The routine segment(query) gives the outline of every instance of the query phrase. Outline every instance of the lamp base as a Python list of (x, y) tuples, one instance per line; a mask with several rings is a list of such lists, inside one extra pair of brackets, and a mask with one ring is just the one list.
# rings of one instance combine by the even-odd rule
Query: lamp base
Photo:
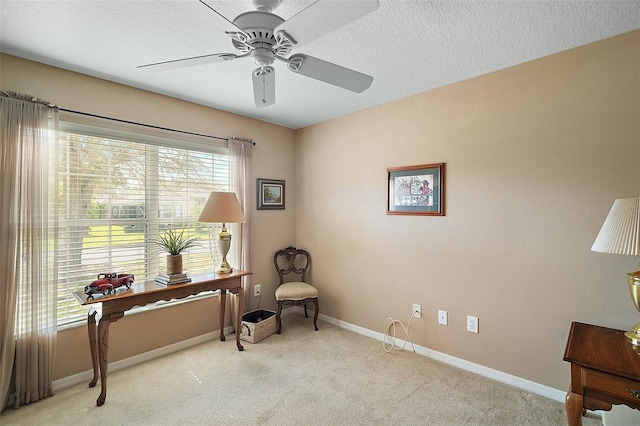
[[(632, 273), (628, 273), (628, 286), (631, 298), (637, 310), (640, 312), (640, 264), (639, 267), (639, 271)], [(632, 345), (636, 346), (640, 346), (640, 322), (631, 329), (625, 333), (625, 337)]]
[(216, 270), (216, 273), (220, 274), (224, 274), (231, 273), (233, 270), (227, 261), (227, 256), (231, 243), (231, 235), (228, 231), (224, 223), (223, 222), (221, 231), (219, 234), (217, 243), (219, 251), (222, 257), (221, 263)]
[(223, 258), (220, 264), (216, 270), (216, 273), (221, 274), (225, 274), (230, 273), (234, 270), (233, 269), (229, 264), (226, 259), (227, 258)]
[(640, 322), (633, 327), (633, 328), (628, 331), (624, 333), (627, 340), (628, 341), (635, 347), (640, 347)]

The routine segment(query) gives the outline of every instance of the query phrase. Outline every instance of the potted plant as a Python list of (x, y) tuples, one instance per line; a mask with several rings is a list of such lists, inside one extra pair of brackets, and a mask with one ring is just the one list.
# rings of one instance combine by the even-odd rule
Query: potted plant
[(181, 253), (185, 250), (194, 246), (199, 245), (197, 237), (189, 238), (185, 234), (184, 230), (179, 231), (169, 228), (159, 237), (159, 239), (154, 241), (161, 249), (167, 253), (167, 274), (171, 275), (183, 273), (182, 264), (182, 257)]

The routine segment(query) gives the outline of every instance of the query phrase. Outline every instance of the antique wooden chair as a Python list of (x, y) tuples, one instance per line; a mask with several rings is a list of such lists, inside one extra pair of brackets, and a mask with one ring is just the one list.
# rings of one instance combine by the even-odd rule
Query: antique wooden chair
[(314, 327), (316, 331), (318, 330), (317, 323), (317, 319), (319, 311), (318, 296), (318, 290), (314, 287), (306, 282), (306, 277), (311, 265), (311, 258), (308, 252), (304, 250), (290, 246), (275, 253), (274, 258), (274, 263), (279, 276), (279, 286), (276, 290), (275, 295), (277, 302), (277, 312), (276, 316), (277, 326), (277, 334), (281, 334), (281, 312), (284, 305), (304, 306), (305, 317), (308, 318), (307, 309), (307, 303), (313, 303), (315, 307), (314, 316)]

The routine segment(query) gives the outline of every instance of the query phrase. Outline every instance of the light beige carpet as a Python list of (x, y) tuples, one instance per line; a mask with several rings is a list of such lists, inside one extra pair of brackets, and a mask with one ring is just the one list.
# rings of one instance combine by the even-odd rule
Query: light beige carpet
[[(313, 331), (311, 320), (295, 313), (283, 318), (283, 334), (271, 336), (256, 344), (244, 342), (245, 352), (237, 352), (233, 335), (225, 342), (213, 341), (110, 374), (107, 401), (101, 408), (95, 405), (100, 386), (91, 389), (84, 383), (58, 391), (54, 397), (15, 410), (9, 409), (0, 416), (2, 426), (17, 425), (373, 425), (567, 425), (563, 404), (482, 377), (409, 352), (385, 352), (380, 342), (322, 322), (317, 333)], [(584, 426), (601, 425), (599, 417), (584, 418)]]

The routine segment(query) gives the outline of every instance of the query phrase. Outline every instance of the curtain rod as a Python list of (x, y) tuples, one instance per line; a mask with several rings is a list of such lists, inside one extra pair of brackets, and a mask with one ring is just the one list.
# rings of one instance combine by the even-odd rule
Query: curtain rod
[[(227, 141), (229, 140), (229, 138), (214, 136), (192, 132), (168, 128), (164, 127), (141, 123), (126, 120), (104, 116), (62, 108), (60, 106), (59, 110), (65, 112), (87, 116), (119, 122), (129, 124), (152, 128), (160, 130), (168, 131), (202, 137)], [(247, 140), (243, 142), (247, 142), (255, 146), (256, 145), (255, 141)]]

